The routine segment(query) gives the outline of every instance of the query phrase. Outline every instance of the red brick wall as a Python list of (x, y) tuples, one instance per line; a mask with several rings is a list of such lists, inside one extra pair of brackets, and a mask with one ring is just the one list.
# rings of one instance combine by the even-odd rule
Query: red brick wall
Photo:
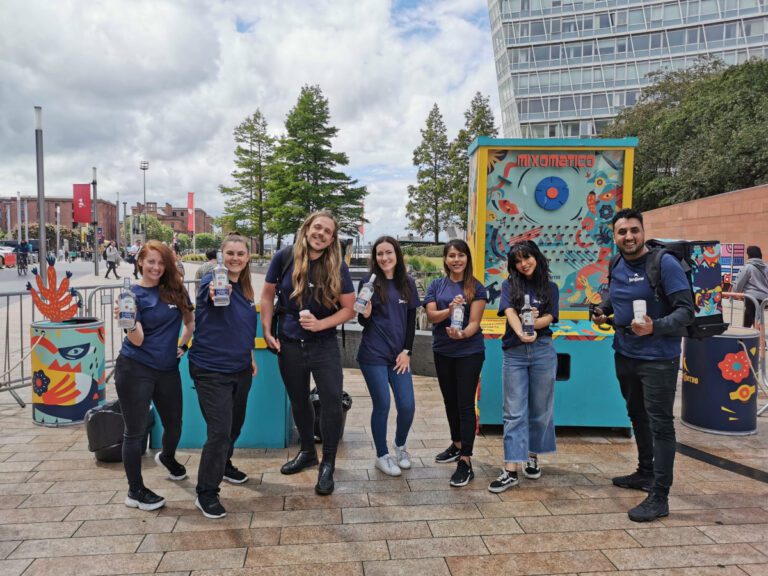
[(646, 238), (678, 238), (690, 240), (717, 240), (730, 243), (741, 243), (760, 246), (764, 251), (768, 250), (768, 184), (756, 187), (735, 191), (649, 211), (643, 213)]

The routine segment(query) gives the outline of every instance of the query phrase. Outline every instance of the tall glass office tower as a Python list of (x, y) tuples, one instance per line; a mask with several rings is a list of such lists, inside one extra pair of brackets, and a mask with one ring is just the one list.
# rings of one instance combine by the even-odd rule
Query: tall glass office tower
[(768, 0), (680, 0), (672, 1), (624, 0), (488, 0), (504, 131), (505, 136), (547, 138), (587, 137), (597, 135), (621, 109), (636, 102), (643, 87), (650, 83), (648, 76), (652, 71), (685, 69), (703, 55), (717, 56), (727, 64), (741, 63), (751, 57), (768, 57)]

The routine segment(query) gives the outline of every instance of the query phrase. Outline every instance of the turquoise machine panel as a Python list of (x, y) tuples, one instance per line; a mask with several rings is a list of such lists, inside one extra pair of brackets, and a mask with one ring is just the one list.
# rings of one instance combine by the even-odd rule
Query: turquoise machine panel
[(611, 332), (602, 331), (588, 320), (588, 305), (599, 303), (607, 282), (608, 263), (615, 251), (610, 224), (615, 212), (631, 204), (632, 169), (636, 139), (604, 140), (501, 140), (479, 137), (470, 148), (470, 204), (468, 239), (475, 255), (475, 275), (482, 279), (489, 293), (489, 301), (483, 321), (483, 329), (486, 336), (486, 361), (482, 372), (478, 404), (481, 424), (502, 424), (501, 340), (506, 320), (497, 316), (501, 284), (507, 276), (507, 254), (511, 245), (521, 240), (534, 240), (549, 260), (553, 280), (560, 289), (560, 324), (555, 327), (554, 342), (559, 358), (555, 405), (555, 424), (562, 426), (629, 427), (624, 401), (615, 378)]
[[(289, 402), (277, 364), (277, 356), (267, 351), (259, 321), (259, 326), (254, 355), (258, 368), (258, 374), (253, 379), (248, 401), (245, 422), (236, 446), (242, 448), (282, 448), (288, 446), (293, 425)], [(179, 448), (201, 448), (206, 440), (206, 423), (203, 419), (193, 381), (189, 373), (187, 356), (185, 354), (180, 365), (183, 400), (183, 426)], [(162, 426), (156, 412), (155, 424), (151, 436), (151, 448), (161, 448)]]

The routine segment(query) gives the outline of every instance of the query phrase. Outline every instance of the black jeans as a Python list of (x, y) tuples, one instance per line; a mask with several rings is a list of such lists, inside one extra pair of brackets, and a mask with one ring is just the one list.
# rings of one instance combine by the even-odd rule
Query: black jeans
[(480, 374), (485, 356), (483, 352), (464, 357), (448, 357), (434, 352), (434, 359), (438, 381), (443, 398), (452, 441), (462, 443), (461, 456), (472, 456), (477, 424), (475, 408), (475, 399)]
[(115, 384), (125, 425), (123, 439), (122, 456), (130, 491), (134, 492), (144, 487), (141, 471), (141, 455), (143, 448), (142, 443), (146, 432), (150, 402), (154, 403), (163, 425), (162, 450), (165, 455), (173, 457), (179, 442), (182, 426), (182, 401), (181, 378), (178, 370), (166, 371), (157, 370), (119, 354), (116, 361), (115, 374)]
[(615, 358), (616, 372), (632, 425), (638, 450), (638, 470), (646, 474), (653, 474), (654, 480), (653, 491), (662, 495), (667, 495), (673, 482), (673, 473), (676, 445), (673, 410), (675, 396), (679, 359), (646, 361), (626, 357), (616, 353)]
[(116, 267), (117, 266), (116, 262), (108, 261), (106, 261), (107, 266), (107, 270), (104, 278), (108, 277), (110, 272), (114, 273), (115, 278), (119, 278)]
[(293, 418), (299, 433), (301, 450), (314, 452), (314, 410), (309, 397), (310, 391), (310, 374), (314, 378), (322, 408), (320, 419), (320, 428), (323, 441), (323, 458), (331, 461), (335, 460), (338, 442), (342, 432), (342, 409), (343, 375), (338, 344), (335, 335), (310, 341), (295, 341), (281, 338), (281, 351), (278, 357), (278, 362), (282, 378), (291, 403)]
[(749, 328), (753, 327), (755, 320), (756, 311), (754, 303), (748, 298), (744, 298), (744, 304), (743, 327)]
[(201, 453), (196, 490), (198, 494), (218, 494), (226, 466), (233, 454), (234, 445), (240, 434), (245, 418), (248, 396), (252, 381), (252, 373), (251, 368), (235, 373), (223, 373), (206, 371), (189, 362), (190, 374), (194, 381), (202, 414), (207, 424), (207, 439)]

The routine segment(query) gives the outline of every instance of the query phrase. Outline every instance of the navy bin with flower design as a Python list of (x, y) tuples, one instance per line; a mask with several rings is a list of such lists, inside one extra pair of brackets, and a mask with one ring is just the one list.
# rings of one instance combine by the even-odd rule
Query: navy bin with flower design
[(757, 433), (757, 377), (760, 341), (758, 331), (749, 328), (731, 327), (722, 335), (701, 339), (685, 338), (683, 346), (682, 404), (681, 417), (682, 423), (694, 429), (718, 434), (737, 435), (747, 435)]

